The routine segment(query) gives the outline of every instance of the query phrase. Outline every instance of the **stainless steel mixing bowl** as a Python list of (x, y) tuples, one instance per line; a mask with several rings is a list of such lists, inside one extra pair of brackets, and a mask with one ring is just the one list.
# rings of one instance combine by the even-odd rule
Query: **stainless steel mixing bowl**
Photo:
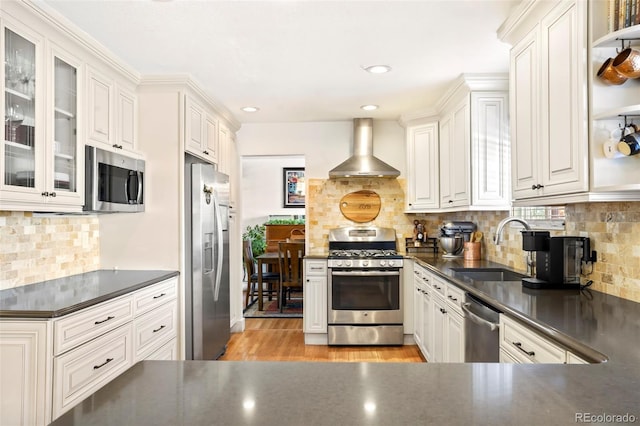
[(450, 237), (442, 236), (439, 240), (440, 245), (445, 254), (450, 255), (456, 255), (462, 253), (464, 238), (461, 236)]

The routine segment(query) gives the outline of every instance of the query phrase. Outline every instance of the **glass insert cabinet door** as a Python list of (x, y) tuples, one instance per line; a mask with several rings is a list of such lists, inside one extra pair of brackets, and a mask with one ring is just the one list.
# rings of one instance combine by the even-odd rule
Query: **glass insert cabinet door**
[(5, 27), (4, 36), (4, 59), (5, 64), (4, 75), (5, 79), (4, 84), (4, 174), (3, 178), (6, 185), (35, 188), (36, 158), (35, 122), (36, 100), (36, 45)]
[(77, 69), (73, 66), (54, 55), (54, 121), (53, 126), (54, 130), (52, 152), (53, 150), (53, 163), (54, 175), (53, 188), (57, 191), (66, 191), (75, 192), (77, 188), (77, 129), (76, 125), (77, 121)]

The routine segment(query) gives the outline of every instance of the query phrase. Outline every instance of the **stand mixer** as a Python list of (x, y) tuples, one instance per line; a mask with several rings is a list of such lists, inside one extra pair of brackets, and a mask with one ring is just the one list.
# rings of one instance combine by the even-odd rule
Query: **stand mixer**
[(454, 221), (443, 224), (440, 229), (440, 235), (439, 240), (440, 246), (444, 252), (443, 257), (446, 258), (459, 258), (463, 256), (463, 252), (464, 242), (470, 241), (471, 234), (476, 230), (476, 226), (473, 222), (461, 221)]

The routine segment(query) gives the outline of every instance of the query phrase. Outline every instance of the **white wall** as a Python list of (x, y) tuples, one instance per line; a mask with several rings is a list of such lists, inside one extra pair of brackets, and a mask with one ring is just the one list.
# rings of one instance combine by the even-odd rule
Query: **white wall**
[[(244, 124), (237, 135), (238, 148), (240, 156), (258, 156), (299, 155), (305, 157), (306, 178), (314, 178), (327, 179), (329, 170), (348, 158), (352, 153), (353, 127), (352, 121), (338, 121), (332, 122), (272, 123), (252, 123)], [(404, 130), (396, 121), (374, 120), (374, 155), (399, 170), (405, 176), (405, 153)]]
[(277, 215), (305, 215), (305, 208), (283, 208), (283, 167), (305, 167), (305, 157), (297, 154), (292, 156), (246, 156), (241, 158), (242, 174), (240, 189), (242, 202), (242, 227), (243, 233), (247, 226), (264, 223), (270, 214)]

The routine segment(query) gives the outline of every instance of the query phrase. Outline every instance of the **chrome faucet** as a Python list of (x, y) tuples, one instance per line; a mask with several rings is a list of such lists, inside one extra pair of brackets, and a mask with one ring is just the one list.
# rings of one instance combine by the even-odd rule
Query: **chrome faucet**
[[(494, 243), (499, 246), (503, 230), (507, 223), (513, 222), (517, 222), (521, 223), (526, 230), (531, 230), (531, 226), (523, 219), (515, 217), (507, 217), (501, 221), (498, 225), (496, 232), (494, 236)], [(534, 275), (534, 262), (532, 252), (528, 251), (526, 257), (527, 273), (530, 277)]]

